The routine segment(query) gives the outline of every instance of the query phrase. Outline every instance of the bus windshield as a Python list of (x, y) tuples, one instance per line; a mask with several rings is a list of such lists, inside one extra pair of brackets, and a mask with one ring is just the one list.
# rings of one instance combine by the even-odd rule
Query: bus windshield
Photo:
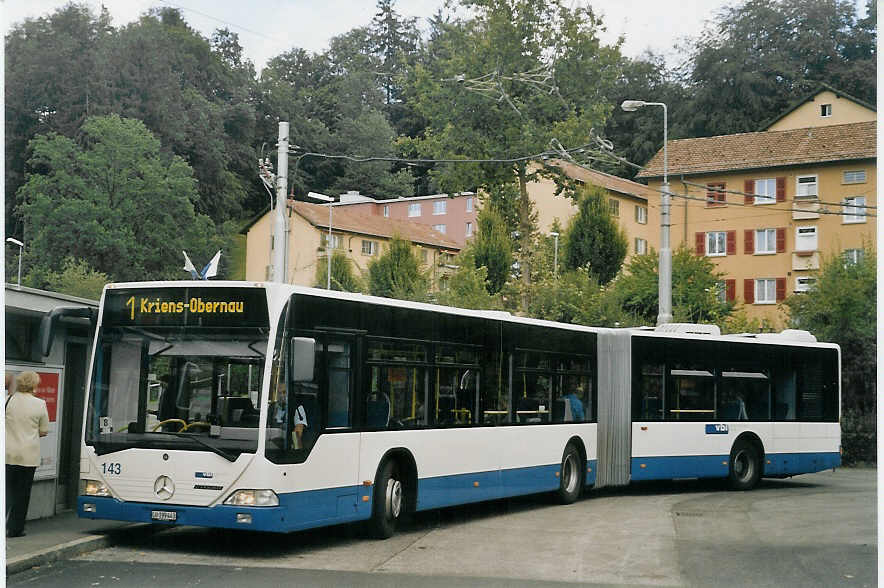
[[(159, 309), (173, 309), (164, 316), (159, 316), (140, 303), (141, 293), (121, 292), (106, 295), (105, 308), (94, 359), (92, 383), (88, 403), (85, 441), (101, 454), (132, 448), (181, 449), (213, 452), (233, 462), (241, 453), (255, 453), (257, 446), (263, 370), (267, 353), (268, 335), (266, 301), (262, 290), (242, 306), (235, 306), (242, 294), (231, 289), (203, 288), (196, 296), (192, 289), (175, 288), (143, 294)], [(214, 300), (222, 297), (234, 310), (259, 305), (258, 316), (226, 317), (226, 325), (216, 316), (204, 316), (188, 309), (216, 308)]]

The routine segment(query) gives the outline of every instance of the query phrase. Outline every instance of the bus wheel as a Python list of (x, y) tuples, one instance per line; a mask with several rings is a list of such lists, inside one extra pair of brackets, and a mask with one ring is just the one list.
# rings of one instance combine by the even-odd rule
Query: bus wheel
[(755, 487), (759, 482), (761, 475), (761, 468), (760, 459), (757, 450), (753, 444), (745, 440), (739, 440), (734, 445), (730, 455), (729, 474), (729, 479), (731, 487), (736, 490), (749, 490)]
[(394, 534), (397, 522), (405, 509), (405, 498), (404, 487), (398, 464), (393, 460), (387, 460), (380, 469), (374, 488), (372, 518), (370, 522), (370, 529), (373, 536), (380, 539), (385, 539), (390, 537)]
[(583, 476), (585, 475), (580, 452), (573, 444), (569, 443), (566, 447), (563, 456), (560, 471), (560, 486), (557, 492), (559, 502), (563, 504), (571, 504), (579, 497), (583, 488)]

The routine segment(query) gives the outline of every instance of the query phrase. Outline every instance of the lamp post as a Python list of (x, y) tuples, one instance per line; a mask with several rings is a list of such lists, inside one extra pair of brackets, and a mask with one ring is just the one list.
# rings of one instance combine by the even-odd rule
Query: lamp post
[(671, 199), (668, 178), (668, 158), (667, 154), (668, 132), (668, 116), (666, 104), (661, 102), (648, 102), (637, 100), (625, 100), (621, 105), (622, 110), (626, 112), (632, 112), (646, 106), (662, 106), (664, 116), (663, 177), (661, 205), (661, 239), (659, 255), (658, 304), (657, 326), (672, 322), (672, 291), (671, 287), (672, 271), (672, 255), (670, 243), (670, 209)]
[(327, 269), (327, 289), (331, 290), (331, 251), (332, 229), (332, 221), (333, 217), (332, 212), (332, 206), (334, 202), (334, 197), (329, 196), (314, 192), (309, 192), (307, 196), (308, 198), (321, 201), (326, 202), (329, 210), (328, 234), (326, 247)]
[(23, 248), (24, 246), (23, 242), (9, 236), (6, 240), (7, 243), (10, 243), (18, 246), (20, 250), (19, 252), (18, 269), (18, 277), (17, 284), (19, 288), (21, 284), (21, 269)]
[(558, 248), (559, 232), (551, 232), (548, 234), (554, 237), (554, 275), (557, 279), (557, 254)]

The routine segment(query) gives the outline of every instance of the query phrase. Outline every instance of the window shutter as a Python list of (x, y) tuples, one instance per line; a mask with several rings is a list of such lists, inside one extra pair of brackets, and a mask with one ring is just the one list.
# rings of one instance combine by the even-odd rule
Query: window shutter
[(785, 252), (786, 248), (785, 244), (786, 238), (785, 234), (787, 230), (784, 228), (776, 228), (776, 249), (777, 253), (781, 253)]
[(696, 232), (695, 235), (695, 251), (698, 256), (702, 256), (705, 255), (705, 232)]
[(744, 254), (754, 254), (754, 230), (744, 230)]
[(745, 194), (744, 199), (744, 204), (752, 204), (754, 201), (754, 195), (755, 184), (754, 180), (744, 180), (744, 188), (743, 190)]
[(776, 301), (779, 302), (783, 301), (785, 299), (786, 285), (786, 278), (776, 278)]
[(785, 197), (786, 177), (776, 177), (776, 202), (784, 202), (786, 198)]
[(744, 300), (746, 304), (754, 304), (754, 288), (755, 284), (753, 279), (744, 279)]
[(725, 297), (727, 302), (733, 302), (735, 299), (736, 279), (726, 279), (725, 282)]
[(726, 231), (726, 255), (736, 255), (736, 230), (732, 231)]

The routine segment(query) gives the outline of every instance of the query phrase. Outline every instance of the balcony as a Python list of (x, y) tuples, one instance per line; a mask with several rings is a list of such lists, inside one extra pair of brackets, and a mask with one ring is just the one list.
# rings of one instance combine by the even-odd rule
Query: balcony
[(819, 211), (821, 207), (820, 203), (816, 198), (812, 199), (796, 199), (793, 202), (793, 217), (792, 215), (793, 220), (808, 220), (821, 218), (820, 217)]
[(817, 270), (820, 266), (820, 253), (817, 251), (796, 251), (792, 253), (792, 271), (800, 271)]

